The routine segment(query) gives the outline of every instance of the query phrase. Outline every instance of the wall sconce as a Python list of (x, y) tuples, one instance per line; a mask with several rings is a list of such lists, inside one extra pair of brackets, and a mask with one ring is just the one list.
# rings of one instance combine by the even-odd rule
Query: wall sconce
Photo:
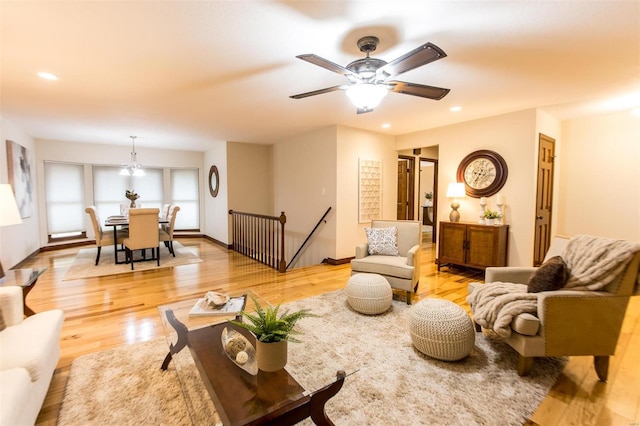
[(464, 183), (450, 183), (447, 190), (446, 196), (449, 198), (453, 198), (453, 202), (451, 204), (452, 211), (450, 213), (449, 218), (451, 222), (460, 222), (460, 213), (457, 211), (460, 205), (457, 199), (459, 198), (463, 198), (466, 196), (465, 191), (465, 187)]

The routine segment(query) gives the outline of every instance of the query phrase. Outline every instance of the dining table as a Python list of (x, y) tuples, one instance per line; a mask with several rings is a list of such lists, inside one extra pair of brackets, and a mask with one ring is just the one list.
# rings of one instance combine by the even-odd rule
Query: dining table
[[(124, 215), (114, 215), (107, 218), (104, 223), (105, 227), (113, 227), (114, 251), (114, 256), (115, 264), (122, 264), (126, 263), (126, 258), (122, 261), (118, 261), (118, 253), (126, 251), (123, 249), (119, 249), (118, 246), (117, 235), (118, 227), (127, 227), (129, 224), (129, 217)], [(165, 217), (161, 216), (158, 221), (159, 224), (168, 224), (169, 220)]]

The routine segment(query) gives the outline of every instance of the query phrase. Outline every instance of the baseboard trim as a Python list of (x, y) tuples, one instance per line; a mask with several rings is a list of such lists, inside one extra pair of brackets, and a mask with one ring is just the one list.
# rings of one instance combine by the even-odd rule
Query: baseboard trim
[(232, 249), (232, 245), (231, 244), (227, 244), (222, 242), (207, 235), (202, 235), (202, 237), (211, 242), (221, 246), (227, 249)]
[(351, 260), (355, 258), (356, 257), (349, 257), (347, 258), (336, 259), (328, 258), (324, 259), (322, 263), (324, 263), (335, 266), (344, 264), (349, 263), (350, 263)]

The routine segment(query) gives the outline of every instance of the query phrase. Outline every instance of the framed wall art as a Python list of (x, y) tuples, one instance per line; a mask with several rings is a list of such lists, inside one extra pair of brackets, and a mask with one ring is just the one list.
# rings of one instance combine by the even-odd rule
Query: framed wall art
[(367, 223), (374, 219), (378, 219), (381, 217), (382, 205), (382, 161), (374, 160), (359, 159), (359, 223)]
[(33, 200), (34, 184), (32, 171), (34, 166), (31, 152), (24, 147), (12, 141), (8, 140), (6, 142), (7, 153), (8, 175), (9, 182), (12, 187), (20, 213), (22, 219), (32, 217), (33, 209)]

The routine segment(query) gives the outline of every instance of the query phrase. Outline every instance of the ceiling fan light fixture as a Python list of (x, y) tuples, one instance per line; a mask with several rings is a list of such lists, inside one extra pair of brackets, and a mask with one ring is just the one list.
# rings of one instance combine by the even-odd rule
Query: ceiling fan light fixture
[(352, 85), (346, 90), (346, 94), (357, 109), (369, 110), (376, 108), (387, 94), (389, 92), (385, 86), (368, 83), (362, 83), (360, 84)]

